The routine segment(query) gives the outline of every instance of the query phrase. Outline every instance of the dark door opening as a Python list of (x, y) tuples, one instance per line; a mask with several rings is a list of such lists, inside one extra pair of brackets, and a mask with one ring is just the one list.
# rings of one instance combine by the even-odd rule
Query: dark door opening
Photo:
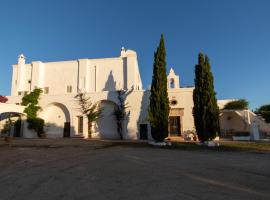
[(70, 137), (70, 122), (66, 122), (64, 123), (63, 136), (66, 137)]
[(170, 116), (169, 119), (169, 132), (170, 136), (181, 136), (181, 127), (180, 120), (180, 116)]
[(14, 137), (21, 137), (21, 122), (23, 122), (19, 119), (15, 122), (14, 127)]
[(140, 139), (143, 140), (147, 140), (148, 138), (148, 128), (147, 124), (140, 124)]

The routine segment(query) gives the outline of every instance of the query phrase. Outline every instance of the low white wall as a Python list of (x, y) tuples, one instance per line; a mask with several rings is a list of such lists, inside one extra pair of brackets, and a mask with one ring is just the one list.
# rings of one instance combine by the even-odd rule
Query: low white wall
[(25, 106), (18, 105), (11, 103), (0, 103), (0, 113), (11, 112), (23, 113), (23, 112), (25, 108)]

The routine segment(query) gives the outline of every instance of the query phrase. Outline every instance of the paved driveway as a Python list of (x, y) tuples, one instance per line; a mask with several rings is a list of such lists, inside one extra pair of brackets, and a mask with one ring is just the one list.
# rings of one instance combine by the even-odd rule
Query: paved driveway
[(149, 147), (121, 145), (112, 146), (101, 145), (96, 148), (91, 148), (91, 144), (75, 147), (70, 146), (54, 148), (6, 147), (0, 147), (0, 200), (13, 200), (84, 199), (126, 199), (130, 200), (147, 199), (182, 199), (186, 200), (191, 199), (235, 199), (239, 200), (244, 199), (270, 199), (270, 153), (224, 152), (218, 152), (203, 150), (195, 150), (191, 151), (175, 149), (162, 149)]

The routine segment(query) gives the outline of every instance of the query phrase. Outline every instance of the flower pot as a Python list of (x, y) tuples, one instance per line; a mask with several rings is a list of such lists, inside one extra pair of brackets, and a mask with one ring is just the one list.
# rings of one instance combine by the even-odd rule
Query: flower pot
[(10, 136), (5, 136), (4, 139), (6, 143), (10, 143), (12, 139), (12, 137)]
[(41, 140), (42, 139), (46, 139), (47, 137), (45, 133), (41, 134), (40, 135)]

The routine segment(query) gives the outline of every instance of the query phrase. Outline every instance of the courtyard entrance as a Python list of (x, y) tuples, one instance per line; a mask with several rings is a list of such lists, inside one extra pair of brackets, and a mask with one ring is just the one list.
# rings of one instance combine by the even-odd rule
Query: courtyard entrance
[(45, 120), (45, 124), (44, 129), (46, 134), (48, 138), (55, 138), (70, 137), (70, 115), (68, 110), (66, 106), (60, 103), (55, 103), (50, 104), (44, 108), (43, 109), (40, 115), (40, 117), (44, 119)]

